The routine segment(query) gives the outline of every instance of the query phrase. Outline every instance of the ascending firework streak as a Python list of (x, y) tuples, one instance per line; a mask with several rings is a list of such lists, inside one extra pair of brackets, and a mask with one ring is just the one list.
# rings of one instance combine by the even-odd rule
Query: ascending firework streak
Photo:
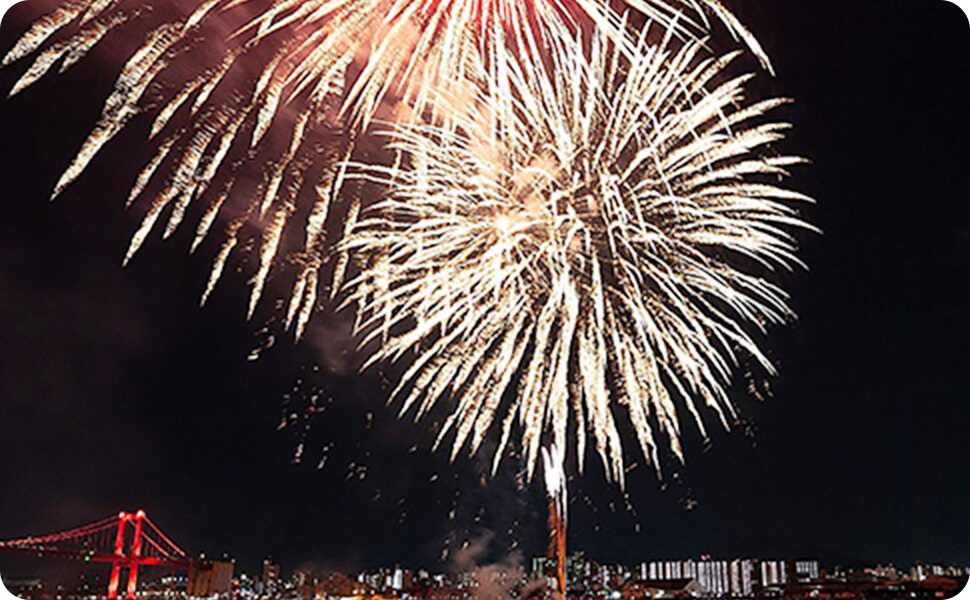
[[(258, 253), (249, 306), (252, 315), (275, 264), (296, 264), (297, 274), (286, 319), (300, 337), (316, 305), (321, 273), (334, 237), (342, 236), (341, 218), (352, 227), (360, 199), (348, 198), (343, 210), (334, 211), (344, 181), (338, 164), (353, 152), (358, 135), (374, 117), (408, 119), (426, 115), (431, 92), (459, 81), (496, 76), (497, 70), (474, 70), (511, 46), (524, 63), (541, 62), (542, 52), (595, 25), (617, 40), (626, 35), (618, 18), (598, 0), (193, 0), (186, 15), (170, 18), (152, 31), (126, 62), (95, 128), (53, 189), (56, 197), (84, 171), (102, 148), (140, 114), (152, 115), (151, 137), (157, 140), (155, 154), (135, 180), (127, 204), (141, 200), (145, 213), (125, 257), (127, 263), (157, 227), (167, 239), (188, 219), (197, 217), (192, 251), (208, 236), (217, 219), (225, 222), (224, 243), (215, 258), (203, 302), (219, 280), (231, 254), (253, 239)], [(34, 24), (2, 60), (4, 67), (36, 53), (36, 58), (11, 91), (17, 94), (59, 65), (60, 73), (74, 65), (110, 34), (154, 11), (141, 0), (68, 0)], [(717, 0), (629, 0), (629, 5), (660, 22), (671, 24), (679, 37), (693, 40), (706, 33), (711, 15), (744, 41), (767, 67), (767, 60), (756, 41)], [(281, 262), (284, 234), (298, 241), (299, 250)], [(347, 259), (341, 257), (333, 271), (338, 286)]]
[[(589, 435), (609, 477), (623, 485), (625, 463), (618, 420), (629, 419), (646, 460), (657, 467), (662, 444), (682, 460), (680, 411), (686, 410), (706, 437), (702, 408), (713, 410), (726, 428), (735, 411), (726, 391), (733, 367), (748, 356), (773, 373), (772, 366), (751, 335), (792, 316), (783, 291), (763, 277), (775, 269), (799, 265), (792, 230), (808, 227), (792, 204), (810, 199), (776, 185), (788, 167), (803, 161), (770, 151), (789, 126), (765, 118), (783, 99), (744, 103), (743, 88), (750, 75), (730, 76), (726, 70), (738, 53), (711, 58), (698, 42), (680, 43), (669, 28), (662, 43), (650, 43), (645, 29), (630, 60), (604, 33), (594, 34), (587, 47), (553, 54), (548, 68), (526, 69), (511, 56), (503, 63), (509, 88), (485, 87), (449, 127), (405, 123), (391, 127), (389, 144), (404, 156), (400, 168), (360, 167), (359, 177), (388, 182), (391, 196), (370, 208), (343, 244), (364, 259), (361, 274), (352, 281), (351, 301), (359, 303), (364, 344), (381, 340), (370, 362), (413, 358), (394, 394), (403, 400), (401, 411), (424, 417), (438, 402), (455, 402), (437, 442), (452, 436), (452, 458), (466, 447), (474, 454), (486, 440), (496, 440), (496, 468), (514, 431), (519, 432), (530, 478), (541, 447), (574, 448), (581, 469)], [(576, 446), (566, 442), (570, 421), (575, 421)]]
[(550, 449), (542, 448), (543, 469), (549, 504), (549, 544), (547, 557), (555, 559), (557, 590), (562, 597), (566, 598), (566, 567), (565, 563), (566, 551), (567, 505), (568, 500), (567, 493), (566, 476), (564, 466), (564, 449), (554, 445)]

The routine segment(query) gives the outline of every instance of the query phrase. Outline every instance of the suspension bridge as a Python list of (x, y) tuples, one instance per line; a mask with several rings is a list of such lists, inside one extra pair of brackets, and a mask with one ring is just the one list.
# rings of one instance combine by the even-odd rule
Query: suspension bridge
[(128, 571), (125, 599), (135, 599), (139, 567), (164, 567), (181, 570), (188, 570), (199, 562), (191, 558), (153, 523), (142, 509), (134, 513), (124, 512), (81, 527), (42, 536), (33, 536), (14, 540), (0, 541), (0, 552), (22, 554), (44, 557), (58, 557), (88, 562), (111, 564), (111, 572), (107, 593), (108, 600), (117, 600), (123, 571)]

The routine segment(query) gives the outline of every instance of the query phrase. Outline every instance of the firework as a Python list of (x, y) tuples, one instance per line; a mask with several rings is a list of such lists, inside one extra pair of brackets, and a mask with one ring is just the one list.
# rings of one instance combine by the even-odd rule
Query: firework
[[(809, 199), (777, 185), (787, 168), (802, 160), (771, 152), (789, 126), (766, 117), (786, 100), (772, 99), (745, 104), (742, 91), (750, 76), (728, 74), (735, 53), (712, 58), (697, 41), (680, 42), (669, 26), (661, 43), (650, 43), (649, 27), (642, 31), (631, 59), (605, 34), (594, 34), (588, 47), (553, 54), (548, 68), (526, 69), (511, 55), (502, 63), (507, 89), (485, 83), (476, 101), (448, 125), (397, 124), (389, 133), (390, 145), (404, 156), (399, 168), (359, 165), (354, 176), (388, 183), (391, 195), (368, 210), (343, 245), (363, 258), (362, 273), (353, 279), (348, 301), (358, 303), (363, 343), (379, 342), (369, 361), (410, 360), (394, 395), (402, 399), (401, 411), (420, 418), (446, 399), (454, 406), (440, 433), (439, 443), (452, 435), (452, 458), (464, 448), (476, 453), (486, 439), (496, 440), (496, 468), (513, 433), (519, 431), (530, 478), (541, 447), (575, 448), (581, 469), (588, 437), (592, 441), (609, 477), (622, 485), (625, 471), (619, 423), (628, 420), (648, 461), (657, 467), (662, 446), (681, 458), (681, 413), (686, 411), (705, 436), (703, 409), (710, 409), (727, 428), (735, 411), (726, 391), (734, 367), (743, 357), (774, 371), (753, 336), (791, 316), (785, 292), (764, 277), (774, 269), (799, 265), (793, 231), (810, 227), (799, 218), (796, 205)], [(575, 421), (576, 445), (566, 444), (570, 420)]]
[(542, 457), (545, 485), (549, 502), (548, 520), (549, 544), (547, 551), (547, 557), (556, 559), (555, 579), (557, 584), (557, 590), (562, 598), (566, 598), (566, 539), (568, 498), (567, 494), (566, 475), (564, 467), (564, 449), (553, 444), (550, 448), (542, 448)]
[[(91, 134), (53, 189), (55, 197), (82, 174), (102, 148), (138, 116), (149, 115), (155, 152), (133, 184), (127, 204), (138, 202), (144, 213), (124, 259), (127, 263), (157, 228), (166, 239), (190, 219), (196, 220), (193, 252), (217, 223), (224, 224), (223, 243), (215, 257), (203, 301), (210, 295), (232, 254), (250, 245), (257, 248), (249, 311), (254, 312), (272, 270), (289, 247), (287, 264), (296, 265), (297, 273), (285, 322), (301, 334), (316, 305), (321, 272), (333, 240), (352, 224), (360, 202), (351, 197), (335, 212), (344, 180), (340, 162), (352, 155), (360, 133), (374, 118), (411, 120), (443, 106), (430, 96), (455, 82), (493, 80), (502, 73), (496, 57), (513, 55), (524, 64), (536, 64), (586, 27), (597, 27), (626, 48), (624, 22), (598, 0), (281, 0), (196, 0), (184, 16), (165, 16), (128, 58)], [(54, 69), (65, 72), (108, 36), (153, 12), (149, 4), (127, 0), (69, 0), (37, 20), (3, 59), (3, 66), (37, 55), (10, 93), (17, 94)], [(746, 43), (766, 66), (768, 61), (754, 39), (717, 0), (628, 0), (630, 6), (671, 27), (679, 38), (694, 40), (706, 33), (710, 14)], [(341, 257), (333, 269), (337, 285), (347, 261)]]

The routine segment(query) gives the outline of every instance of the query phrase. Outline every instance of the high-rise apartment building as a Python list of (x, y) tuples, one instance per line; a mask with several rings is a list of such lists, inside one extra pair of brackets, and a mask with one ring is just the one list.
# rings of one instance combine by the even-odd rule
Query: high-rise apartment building
[(774, 586), (781, 586), (786, 584), (788, 579), (787, 574), (787, 566), (785, 561), (770, 560), (768, 561), (761, 561), (761, 584), (763, 587)]
[(815, 580), (819, 579), (820, 573), (819, 564), (817, 560), (799, 560), (794, 563), (794, 572), (799, 582), (815, 581)]

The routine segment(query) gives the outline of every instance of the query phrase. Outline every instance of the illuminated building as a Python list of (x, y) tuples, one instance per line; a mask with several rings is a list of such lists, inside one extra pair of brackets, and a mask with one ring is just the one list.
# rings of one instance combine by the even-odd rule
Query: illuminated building
[(763, 587), (776, 586), (784, 586), (787, 582), (786, 563), (783, 561), (771, 560), (773, 561), (761, 561), (761, 583)]
[(754, 593), (754, 587), (756, 568), (756, 562), (752, 559), (736, 559), (730, 562), (730, 573), (731, 593), (735, 595), (750, 596)]
[(704, 591), (704, 595), (717, 596), (749, 596), (753, 594), (755, 585), (756, 561), (752, 559), (716, 560), (706, 558), (698, 561), (690, 559), (684, 560), (653, 561), (640, 564), (640, 580), (650, 582), (664, 582), (685, 580), (696, 581)]
[(279, 564), (273, 562), (270, 558), (266, 558), (263, 563), (262, 586), (262, 594), (270, 595), (274, 594), (279, 590), (280, 568)]
[(794, 563), (794, 569), (797, 580), (801, 582), (813, 581), (819, 579), (820, 573), (819, 564), (817, 560), (801, 560)]
[(593, 570), (593, 566), (590, 562), (586, 560), (583, 552), (574, 552), (566, 558), (566, 579), (568, 589), (572, 591), (587, 591), (590, 587)]

